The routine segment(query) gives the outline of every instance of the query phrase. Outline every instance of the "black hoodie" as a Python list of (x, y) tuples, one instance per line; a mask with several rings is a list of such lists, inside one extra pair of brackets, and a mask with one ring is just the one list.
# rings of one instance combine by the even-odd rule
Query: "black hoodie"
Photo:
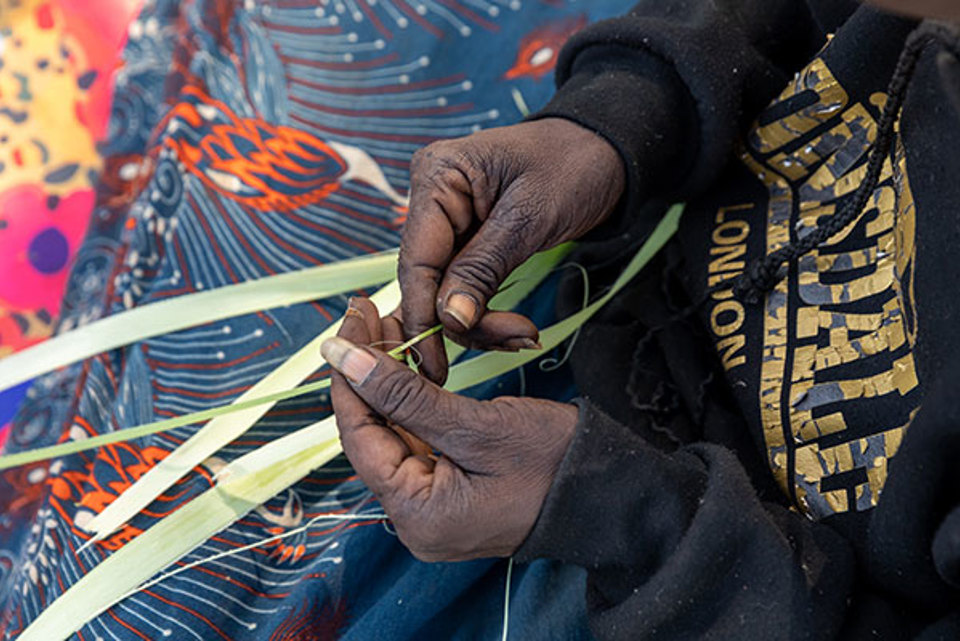
[(960, 72), (956, 41), (928, 43), (917, 65), (877, 183), (856, 220), (809, 253), (785, 265), (772, 289), (754, 306), (733, 296), (733, 284), (752, 262), (806, 236), (842, 209), (863, 181), (891, 77), (915, 23), (840, 0), (647, 0), (623, 17), (592, 26), (572, 39), (560, 58), (557, 96), (537, 117), (566, 117), (599, 132), (619, 149), (629, 173), (629, 189), (620, 213), (584, 245), (584, 258), (613, 255), (644, 238), (668, 200), (688, 201), (678, 237), (628, 292), (582, 333), (572, 363), (582, 395), (579, 427), (533, 532), (518, 553), (520, 560), (545, 557), (576, 563), (588, 569), (587, 597), (593, 631), (601, 639), (900, 639), (960, 639), (960, 365), (954, 320), (960, 311), (953, 257), (960, 246)]

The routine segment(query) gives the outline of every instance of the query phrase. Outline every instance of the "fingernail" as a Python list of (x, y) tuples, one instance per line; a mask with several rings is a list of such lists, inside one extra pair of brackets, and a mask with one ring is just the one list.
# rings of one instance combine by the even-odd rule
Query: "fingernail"
[(321, 346), (321, 354), (332, 367), (344, 375), (352, 382), (356, 384), (362, 384), (371, 374), (378, 362), (374, 356), (345, 339), (340, 337), (333, 337), (323, 342)]
[(528, 338), (523, 339), (524, 343), (522, 347), (524, 349), (538, 350), (542, 350), (543, 348), (542, 344), (538, 341)]
[(528, 337), (520, 337), (516, 338), (512, 338), (507, 340), (503, 343), (503, 347), (511, 349), (543, 350), (542, 346), (539, 342)]
[(355, 316), (364, 321), (365, 317), (361, 310), (357, 307), (356, 303), (357, 299), (355, 297), (351, 297), (348, 302), (348, 306), (344, 313), (344, 317)]
[(477, 305), (473, 298), (465, 294), (459, 293), (454, 293), (448, 297), (444, 311), (455, 319), (466, 329), (471, 328), (473, 324), (477, 311)]

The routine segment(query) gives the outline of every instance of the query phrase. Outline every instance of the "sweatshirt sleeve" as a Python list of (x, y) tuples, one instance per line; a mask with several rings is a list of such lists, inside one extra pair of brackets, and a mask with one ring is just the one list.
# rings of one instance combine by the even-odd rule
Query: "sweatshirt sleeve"
[(781, 639), (834, 638), (844, 623), (844, 611), (854, 583), (854, 555), (848, 543), (837, 533), (779, 505), (761, 503), (736, 457), (726, 448), (702, 443), (667, 454), (652, 447), (640, 436), (581, 400), (579, 426), (535, 527), (515, 557), (521, 562), (544, 557), (582, 566), (588, 570), (587, 603), (593, 633), (602, 641), (656, 638)]
[(558, 92), (534, 118), (561, 117), (577, 122), (603, 136), (620, 151), (627, 173), (627, 194), (620, 211), (636, 211), (639, 205), (651, 198), (687, 199), (709, 184), (729, 157), (738, 134), (825, 42), (825, 30), (804, 0), (641, 0), (626, 16), (597, 23), (572, 37), (561, 53), (557, 68)]

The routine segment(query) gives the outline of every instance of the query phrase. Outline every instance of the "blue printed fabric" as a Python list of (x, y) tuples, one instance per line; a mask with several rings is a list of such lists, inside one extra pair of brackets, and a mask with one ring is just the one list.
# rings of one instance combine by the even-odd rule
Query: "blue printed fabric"
[[(60, 332), (151, 302), (392, 248), (405, 221), (409, 160), (416, 149), (432, 141), (512, 123), (550, 98), (556, 54), (566, 38), (590, 21), (615, 15), (630, 3), (623, 0), (287, 0), (237, 2), (155, 0), (130, 26), (123, 67), (119, 71), (94, 220), (68, 281)], [(74, 637), (85, 641), (151, 639), (361, 640), (382, 639), (500, 639), (507, 561), (425, 564), (415, 560), (381, 521), (320, 522), (304, 533), (199, 565), (136, 593), (85, 625)], [(281, 403), (249, 432), (198, 467), (121, 530), (85, 550), (85, 524), (199, 428), (194, 426), (0, 473), (0, 632), (14, 639), (50, 604), (105, 558), (162, 518), (212, 486), (214, 473), (222, 464), (331, 413), (328, 396), (316, 395)], [(14, 422), (6, 451), (13, 452), (73, 440), (229, 403), (344, 313), (346, 296), (234, 318), (155, 338), (89, 359), (36, 380)], [(181, 565), (298, 528), (320, 513), (374, 514), (381, 509), (341, 457), (215, 536), (181, 561)], [(541, 562), (515, 569), (510, 597), (510, 639), (589, 639), (583, 611), (584, 575), (577, 569)], [(547, 373), (535, 364), (470, 392), (482, 396), (511, 393), (570, 398), (570, 377), (562, 369)], [(551, 321), (552, 295), (547, 285), (525, 309), (541, 324)]]

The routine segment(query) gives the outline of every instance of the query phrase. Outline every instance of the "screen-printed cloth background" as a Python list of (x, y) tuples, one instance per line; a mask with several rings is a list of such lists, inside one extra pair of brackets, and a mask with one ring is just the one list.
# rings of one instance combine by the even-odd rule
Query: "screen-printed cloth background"
[[(114, 76), (129, 24), (142, 0), (58, 0), (21, 2), (0, 0), (0, 358), (41, 341), (51, 335), (58, 313), (70, 262), (81, 242), (94, 204), (93, 186), (102, 163), (96, 145), (106, 134)], [(6, 439), (10, 421), (30, 383), (0, 394), (0, 446)]]

